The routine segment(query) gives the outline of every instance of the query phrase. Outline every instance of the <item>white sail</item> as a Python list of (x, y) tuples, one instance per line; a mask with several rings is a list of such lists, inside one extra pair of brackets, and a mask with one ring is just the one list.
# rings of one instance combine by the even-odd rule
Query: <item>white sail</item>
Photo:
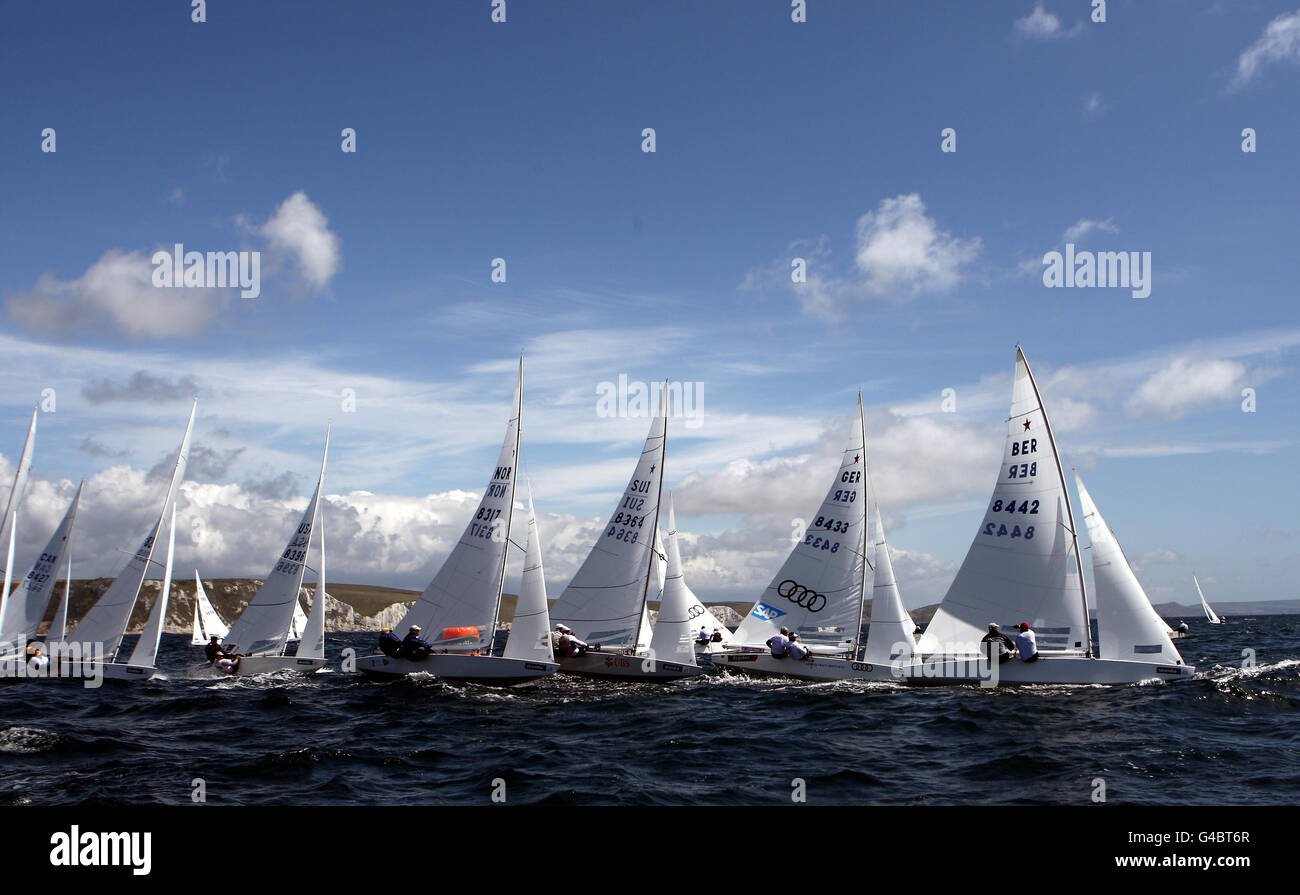
[(301, 601), (302, 595), (300, 594), (299, 599), (295, 601), (294, 610), (287, 638), (288, 641), (300, 641), (302, 633), (305, 629), (307, 622), (307, 613), (303, 610)]
[(1169, 636), (1169, 627), (1158, 615), (1132, 569), (1113, 531), (1109, 528), (1077, 472), (1074, 476), (1091, 547), (1098, 632), (1098, 656), (1103, 659), (1121, 659), (1182, 664), (1181, 657)]
[(303, 578), (325, 472), (329, 438), (328, 431), (318, 484), (300, 522), (281, 555), (257, 593), (235, 622), (223, 643), (226, 649), (253, 656), (278, 656), (283, 654)]
[(864, 659), (868, 663), (888, 665), (898, 658), (911, 659), (915, 651), (915, 623), (905, 608), (894, 574), (878, 505), (874, 507), (875, 540), (875, 562), (871, 616)]
[(210, 601), (203, 586), (197, 568), (195, 574), (195, 607), (194, 628), (191, 641), (193, 645), (205, 645), (213, 635), (223, 640), (229, 633), (229, 628), (221, 618)]
[(116, 653), (135, 606), (139, 591), (148, 571), (156, 540), (174, 502), (187, 465), (197, 405), (197, 400), (193, 406), (177, 457), (171, 480), (159, 517), (144, 541), (114, 581), (72, 631), (81, 643), (102, 643), (105, 659), (111, 662)]
[(1090, 651), (1091, 641), (1075, 528), (1053, 434), (1024, 353), (1018, 348), (1005, 454), (987, 511), (966, 557), (919, 644), (924, 654), (976, 654), (990, 621), (1010, 626), (1025, 620), (1036, 632), (1038, 649), (1045, 654)]
[(696, 616), (691, 614), (693, 607), (701, 604), (684, 581), (677, 536), (674, 508), (671, 493), (668, 498), (668, 519), (666, 575), (657, 619), (654, 626), (650, 649), (657, 659), (695, 665), (694, 647)]
[(65, 565), (65, 588), (56, 610), (46, 637), (47, 643), (59, 643), (64, 641), (67, 628), (67, 619), (71, 590), (71, 548), (69, 543)]
[(299, 642), (295, 653), (297, 657), (325, 659), (325, 614), (327, 599), (325, 568), (325, 540), (323, 510), (323, 504), (318, 503), (316, 528), (318, 532), (319, 543), (317, 584), (311, 606), (311, 612), (303, 621), (299, 629)]
[(734, 644), (760, 645), (783, 627), (797, 633), (804, 644), (829, 646), (850, 651), (858, 639), (865, 566), (865, 510), (867, 497), (861, 404), (836, 476), (818, 510), (807, 525), (804, 539), (795, 545), (784, 564), (733, 635)]
[(173, 502), (169, 524), (168, 545), (163, 576), (158, 597), (151, 611), (145, 626), (127, 664), (150, 667), (155, 665), (170, 596), (175, 548), (175, 534), (176, 508)]
[(550, 636), (550, 624), (539, 532), (530, 492), (528, 504), (528, 526), (527, 545), (515, 614), (503, 653), (504, 658), (552, 662), (554, 658)]
[(3, 574), (3, 590), (0, 590), (0, 613), (7, 606), (11, 590), (14, 561), (14, 549), (16, 541), (16, 521), (17, 511), (22, 499), (32, 463), (37, 414), (37, 409), (34, 408), (28, 432), (15, 471), (15, 475), (3, 517), (0, 517), (0, 545), (7, 545)]
[[(710, 636), (716, 631), (722, 638), (721, 643), (726, 644), (731, 642), (733, 634), (708, 608), (689, 587), (685, 582), (683, 566), (680, 559), (680, 538), (671, 522), (674, 531), (669, 534), (671, 542), (667, 556), (671, 557), (675, 551), (677, 567), (682, 571), (681, 582), (687, 608), (687, 615), (691, 622), (693, 636), (697, 636), (702, 626)], [(671, 511), (672, 504), (670, 495), (669, 506)]]
[(1194, 582), (1198, 592), (1202, 606), (1208, 622), (1214, 624), (1222, 623), (1220, 617), (1216, 615), (1214, 611), (1210, 606), (1202, 590), (1198, 580), (1194, 574)]
[(477, 642), (465, 642), (453, 637), (456, 649), (487, 652), (492, 646), (501, 595), (514, 502), (517, 474), (522, 392), (522, 358), (512, 408), (501, 450), (493, 474), (474, 515), (438, 572), (400, 623), (397, 630), (404, 633), (411, 625), (420, 625), (424, 638), (437, 643), (446, 628), (475, 627), (480, 632)]
[(666, 403), (667, 387), (660, 395), (659, 413), (652, 421), (638, 464), (614, 512), (584, 562), (560, 596), (551, 612), (552, 620), (569, 626), (580, 640), (608, 647), (638, 648), (648, 641), (647, 602), (655, 531), (657, 524), (666, 442)]
[(36, 637), (38, 627), (50, 603), (71, 537), (80, 500), (85, 485), (83, 480), (63, 519), (29, 573), (5, 603), (0, 615), (0, 653), (10, 648), (22, 650), (29, 639)]

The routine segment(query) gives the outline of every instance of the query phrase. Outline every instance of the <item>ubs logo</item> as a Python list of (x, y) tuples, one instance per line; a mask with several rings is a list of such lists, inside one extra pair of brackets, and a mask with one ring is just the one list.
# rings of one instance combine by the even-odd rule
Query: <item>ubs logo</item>
[(811, 590), (789, 578), (779, 584), (776, 589), (779, 595), (812, 612), (819, 612), (826, 606), (827, 602), (825, 595)]

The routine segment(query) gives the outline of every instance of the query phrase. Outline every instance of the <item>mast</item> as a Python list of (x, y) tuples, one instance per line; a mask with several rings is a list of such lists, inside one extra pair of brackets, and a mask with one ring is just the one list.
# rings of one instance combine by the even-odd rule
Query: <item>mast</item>
[(868, 558), (869, 501), (870, 483), (868, 472), (867, 454), (865, 432), (865, 416), (863, 408), (861, 391), (858, 397), (858, 410), (861, 427), (864, 491), (862, 548), (863, 564), (858, 618), (855, 633), (852, 659), (857, 660), (861, 646), (861, 635), (866, 593), (866, 575), (870, 562)]
[(502, 551), (501, 566), (497, 590), (496, 604), (491, 617), (491, 626), (488, 636), (486, 655), (491, 656), (495, 641), (495, 637), (503, 595), (504, 581), (508, 563), (508, 557), (517, 479), (519, 475), (520, 461), (519, 451), (521, 442), (522, 414), (522, 380), (523, 352), (521, 351), (518, 370), (515, 405), (512, 409), (516, 425), (516, 438), (510, 482), (510, 494), (504, 531), (506, 544)]
[(669, 380), (665, 380), (660, 403), (659, 415), (665, 419), (662, 433), (659, 464), (659, 484), (656, 502), (654, 523), (651, 529), (651, 539), (649, 545), (642, 604), (637, 621), (637, 632), (634, 638), (633, 651), (636, 651), (641, 635), (641, 624), (646, 616), (646, 608), (650, 578), (654, 563), (657, 554), (655, 544), (658, 531), (658, 521), (662, 499), (662, 486), (664, 474), (664, 460), (666, 456), (667, 424), (667, 408)]
[(1017, 346), (1018, 358), (1024, 362), (1030, 384), (1043, 417), (1043, 422), (1052, 451), (1064, 499), (1071, 541), (1083, 605), (1083, 625), (1087, 657), (1093, 658), (1093, 645), (1086, 582), (1084, 578), (1075, 522), (1068, 487), (1066, 483), (1054, 434), (1033, 373), (1021, 347)]

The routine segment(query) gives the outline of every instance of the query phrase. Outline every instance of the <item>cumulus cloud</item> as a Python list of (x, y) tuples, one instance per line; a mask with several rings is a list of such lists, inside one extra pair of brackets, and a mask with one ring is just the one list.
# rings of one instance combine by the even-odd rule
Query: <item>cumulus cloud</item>
[(1065, 29), (1060, 18), (1044, 8), (1043, 4), (1037, 3), (1030, 14), (1014, 21), (1014, 30), (1025, 38), (1047, 40), (1065, 37), (1072, 37), (1081, 32), (1082, 21), (1069, 30)]
[(312, 203), (303, 191), (298, 191), (282, 202), (270, 218), (260, 229), (260, 233), (267, 238), (271, 251), (283, 254), (293, 261), (306, 281), (318, 289), (323, 288), (341, 267), (340, 238), (328, 228), (328, 220), (319, 207)]
[(117, 248), (105, 252), (80, 278), (62, 280), (48, 272), (41, 275), (31, 291), (11, 297), (7, 303), (8, 314), (15, 323), (29, 330), (46, 334), (73, 335), (110, 325), (132, 339), (146, 339), (191, 336), (200, 330), (220, 309), (222, 297), (219, 290), (200, 288), (157, 288), (152, 283), (153, 267), (150, 257), (139, 251), (123, 252)]
[(1131, 416), (1177, 418), (1192, 410), (1217, 402), (1225, 402), (1239, 396), (1246, 371), (1245, 366), (1237, 361), (1216, 359), (1197, 361), (1186, 358), (1176, 358), (1144, 381), (1128, 401), (1125, 407)]
[(1230, 85), (1233, 89), (1243, 87), (1255, 78), (1266, 65), (1281, 61), (1300, 62), (1300, 10), (1291, 13), (1280, 15), (1268, 24), (1260, 38), (1240, 54), (1236, 72)]
[(934, 220), (926, 215), (926, 208), (919, 195), (914, 193), (883, 200), (876, 211), (867, 213), (858, 221), (856, 261), (865, 278), (864, 285), (868, 291), (878, 295), (915, 295), (923, 292), (952, 290), (961, 280), (964, 266), (973, 261), (980, 249), (980, 239), (962, 240), (940, 230)]

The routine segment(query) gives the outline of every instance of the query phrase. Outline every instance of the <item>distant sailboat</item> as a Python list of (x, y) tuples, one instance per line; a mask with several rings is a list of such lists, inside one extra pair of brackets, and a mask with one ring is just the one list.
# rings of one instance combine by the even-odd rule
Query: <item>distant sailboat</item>
[(195, 570), (195, 601), (191, 644), (198, 646), (206, 645), (214, 635), (221, 641), (229, 634), (229, 628), (220, 617), (207, 595), (197, 570)]
[(302, 608), (300, 600), (295, 600), (294, 614), (289, 628), (288, 639), (291, 642), (299, 641), (305, 628), (307, 623), (307, 614)]
[(549, 626), (541, 561), (540, 541), (531, 508), (524, 570), (515, 617), (503, 656), (491, 655), (502, 599), (518, 473), (521, 424), (523, 362), (521, 357), (511, 414), (494, 472), (474, 515), (439, 571), (398, 625), (399, 635), (418, 625), (435, 651), (420, 659), (380, 654), (358, 658), (356, 670), (375, 676), (396, 677), (412, 673), (428, 673), (443, 679), (499, 684), (522, 683), (555, 673), (557, 666), (552, 657), (549, 636), (540, 640), (537, 625)]
[[(102, 644), (104, 678), (112, 680), (147, 680), (157, 672), (153, 658), (137, 647), (127, 663), (116, 662), (119, 649), (153, 556), (157, 539), (171, 516), (179, 487), (186, 470), (192, 437), (197, 406), (196, 400), (192, 408), (160, 514), (144, 541), (117, 577), (70, 633), (70, 638), (80, 644)], [(84, 660), (71, 669), (73, 676), (90, 676), (95, 672), (87, 667), (91, 662)], [(165, 604), (168, 594), (162, 591), (157, 602)], [(136, 662), (137, 658), (151, 660), (147, 662)]]
[[(1190, 679), (1195, 669), (1179, 663), (1161, 661), (1156, 654), (1120, 658), (1098, 657), (1092, 639), (1076, 529), (1053, 431), (1024, 353), (1017, 348), (1012, 401), (1003, 459), (991, 498), (969, 552), (918, 645), (925, 658), (897, 670), (910, 684), (1011, 683), (1123, 684), (1150, 679)], [(1037, 638), (1037, 662), (989, 663), (980, 645), (990, 622), (1010, 626), (1022, 621), (1029, 623)], [(1105, 595), (1127, 603), (1117, 607), (1098, 606), (1098, 616), (1137, 616), (1130, 587), (1106, 588)], [(1166, 638), (1161, 630), (1157, 639), (1142, 638), (1145, 644), (1157, 644)]]
[(1214, 611), (1209, 604), (1202, 590), (1198, 580), (1194, 574), (1194, 582), (1196, 586), (1203, 610), (1206, 616), (1207, 621), (1212, 624), (1218, 624), (1223, 623), (1221, 619)]
[[(242, 657), (233, 673), (243, 675), (288, 670), (310, 673), (318, 671), (324, 666), (324, 544), (320, 507), (330, 434), (327, 428), (318, 484), (298, 526), (262, 586), (232, 626), (223, 643), (223, 650), (230, 654), (239, 653)], [(289, 632), (306, 568), (313, 535), (320, 531), (320, 553), (317, 590), (304, 635), (293, 655), (286, 650)]]
[(659, 613), (653, 627), (650, 654), (659, 660), (697, 668), (695, 645), (696, 635), (694, 627), (699, 617), (706, 616), (712, 621), (712, 616), (703, 607), (685, 582), (678, 543), (674, 508), (671, 493), (668, 500), (668, 533), (666, 541), (667, 552), (664, 583), (661, 589)]

